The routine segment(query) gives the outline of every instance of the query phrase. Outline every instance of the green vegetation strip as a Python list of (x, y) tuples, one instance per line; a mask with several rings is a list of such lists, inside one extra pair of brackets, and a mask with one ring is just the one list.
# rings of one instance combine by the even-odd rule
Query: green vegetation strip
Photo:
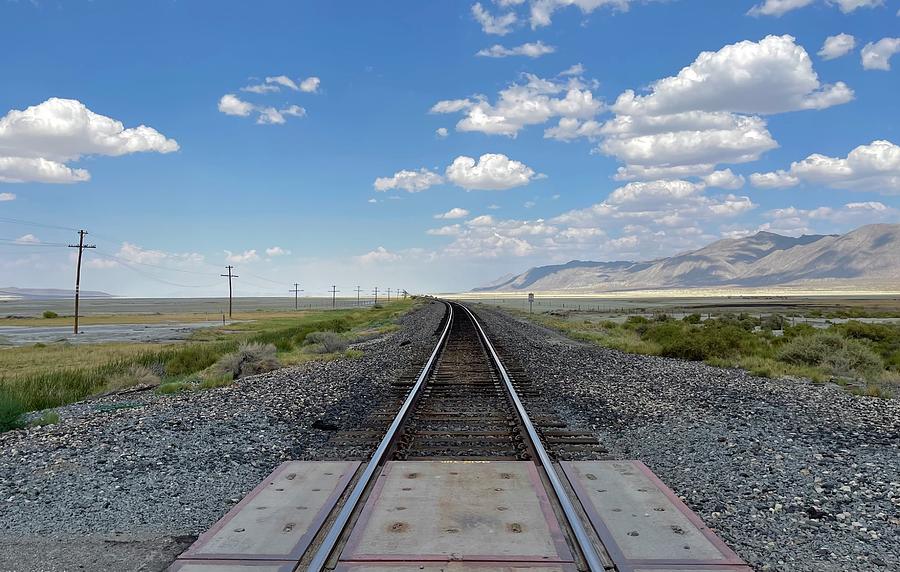
[(305, 311), (196, 331), (188, 342), (176, 344), (96, 344), (92, 345), (44, 344), (0, 350), (0, 431), (19, 427), (22, 413), (56, 407), (81, 400), (86, 397), (136, 386), (157, 386), (158, 393), (171, 393), (188, 389), (201, 389), (224, 386), (240, 376), (316, 359), (328, 359), (336, 356), (357, 357), (361, 352), (346, 349), (349, 342), (372, 335), (379, 335), (397, 328), (396, 320), (411, 309), (415, 301), (405, 300), (377, 306), (349, 310)]
[(872, 396), (887, 397), (900, 385), (900, 324), (871, 324), (853, 320), (842, 324), (833, 324), (824, 329), (817, 329), (807, 324), (790, 325), (784, 317), (779, 315), (756, 317), (745, 314), (725, 314), (703, 320), (699, 314), (692, 314), (677, 320), (663, 313), (653, 317), (629, 316), (623, 324), (607, 320), (596, 321), (584, 318), (586, 314), (572, 313), (567, 316), (519, 313), (521, 315), (574, 338), (630, 353), (661, 356), (706, 362), (714, 366), (743, 368), (756, 375), (775, 378), (788, 376), (803, 377), (818, 381), (832, 380), (846, 385), (854, 391)]

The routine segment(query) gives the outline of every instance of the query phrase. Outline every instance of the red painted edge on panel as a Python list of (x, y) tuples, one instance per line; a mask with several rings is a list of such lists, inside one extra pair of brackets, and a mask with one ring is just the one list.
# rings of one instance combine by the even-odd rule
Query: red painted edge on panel
[[(392, 567), (401, 566), (411, 567), (418, 566), (431, 566), (438, 565), (442, 563), (422, 560), (413, 561), (362, 561), (340, 562), (333, 572), (351, 572), (355, 569), (364, 566), (382, 568), (389, 571)], [(512, 568), (521, 569), (555, 567), (559, 568), (565, 572), (577, 572), (577, 568), (574, 563), (566, 562), (507, 561), (506, 561), (502, 561), (503, 565), (511, 570)], [(475, 561), (471, 560), (461, 561), (445, 561), (444, 564), (452, 564), (453, 568), (473, 569), (479, 567), (496, 565), (497, 561)]]

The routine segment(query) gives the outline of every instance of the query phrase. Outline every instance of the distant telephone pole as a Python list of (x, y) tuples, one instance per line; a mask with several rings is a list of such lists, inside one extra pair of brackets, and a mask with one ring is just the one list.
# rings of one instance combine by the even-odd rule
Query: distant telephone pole
[(336, 289), (336, 285), (333, 285), (331, 290), (332, 294), (332, 307), (334, 310), (335, 306), (335, 295), (337, 291)]
[(374, 304), (377, 304), (378, 298), (378, 289), (377, 285), (374, 289)]
[(240, 276), (234, 275), (231, 271), (235, 268), (229, 264), (226, 268), (229, 274), (223, 274), (220, 276), (228, 278), (229, 290), (229, 318), (233, 317), (232, 316), (232, 279)]
[(299, 309), (298, 308), (298, 295), (300, 291), (304, 291), (301, 289), (299, 289), (299, 283), (294, 283), (294, 289), (290, 290), (289, 291), (289, 292), (293, 292), (295, 295), (295, 310)]
[(387, 300), (389, 303), (391, 299), (390, 296), (391, 292), (391, 288), (387, 288)]
[(360, 297), (361, 289), (359, 285), (356, 287), (357, 299), (357, 306), (361, 305), (360, 304)]
[(71, 248), (78, 248), (77, 265), (76, 275), (75, 296), (74, 334), (78, 335), (80, 291), (80, 279), (82, 260), (82, 256), (84, 249), (90, 248), (92, 249), (97, 247), (94, 245), (84, 245), (84, 237), (89, 233), (84, 230), (79, 230), (79, 245), (67, 245)]

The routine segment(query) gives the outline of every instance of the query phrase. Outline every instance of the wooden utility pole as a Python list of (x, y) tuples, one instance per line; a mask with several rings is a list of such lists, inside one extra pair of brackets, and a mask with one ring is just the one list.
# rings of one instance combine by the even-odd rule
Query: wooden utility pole
[(87, 248), (96, 248), (96, 245), (84, 245), (84, 237), (89, 233), (84, 230), (79, 230), (79, 245), (67, 245), (71, 248), (78, 248), (76, 277), (75, 294), (74, 331), (76, 335), (79, 333), (79, 313), (80, 291), (80, 279), (83, 251)]
[(390, 296), (391, 292), (391, 288), (387, 288), (387, 300), (389, 303), (391, 299)]
[(378, 289), (377, 285), (374, 289), (374, 304), (377, 304), (378, 298)]
[(360, 295), (361, 289), (359, 285), (358, 285), (356, 289), (357, 297), (357, 306), (361, 305), (360, 304)]
[(229, 264), (226, 268), (228, 270), (228, 274), (223, 274), (220, 276), (228, 278), (229, 290), (229, 320), (232, 316), (232, 292), (233, 294), (232, 285), (232, 279), (240, 276), (234, 275), (231, 271), (235, 268)]
[(289, 291), (289, 292), (293, 292), (295, 295), (295, 310), (299, 309), (298, 308), (298, 295), (300, 291), (304, 291), (301, 289), (299, 289), (299, 283), (294, 283), (294, 289), (290, 290)]
[(332, 294), (332, 308), (335, 309), (335, 295), (337, 291), (336, 289), (336, 285), (332, 285), (332, 290), (331, 288)]

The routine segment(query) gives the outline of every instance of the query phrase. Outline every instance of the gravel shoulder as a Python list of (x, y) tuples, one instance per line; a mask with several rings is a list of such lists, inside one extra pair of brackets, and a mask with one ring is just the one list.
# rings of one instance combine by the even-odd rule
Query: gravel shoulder
[(642, 460), (757, 570), (826, 572), (837, 571), (900, 570), (900, 401), (851, 395), (837, 388), (796, 380), (772, 380), (753, 376), (741, 370), (713, 368), (702, 363), (628, 354), (578, 342), (562, 342), (558, 334), (487, 307), (474, 307), (493, 341), (524, 368), (537, 389), (556, 397), (559, 413), (574, 425), (591, 429), (615, 458)]
[(359, 344), (363, 357), (311, 363), (245, 379), (225, 388), (167, 396), (146, 392), (79, 403), (59, 409), (60, 424), (0, 434), (0, 571), (18, 572), (51, 570), (162, 571), (170, 561), (283, 461), (293, 459), (317, 459), (327, 456), (330, 431), (312, 428), (317, 420), (342, 428), (355, 426), (372, 404), (391, 398), (390, 381), (406, 369), (421, 365), (437, 340), (434, 336), (444, 311), (441, 303), (430, 303), (401, 318), (399, 331)]

